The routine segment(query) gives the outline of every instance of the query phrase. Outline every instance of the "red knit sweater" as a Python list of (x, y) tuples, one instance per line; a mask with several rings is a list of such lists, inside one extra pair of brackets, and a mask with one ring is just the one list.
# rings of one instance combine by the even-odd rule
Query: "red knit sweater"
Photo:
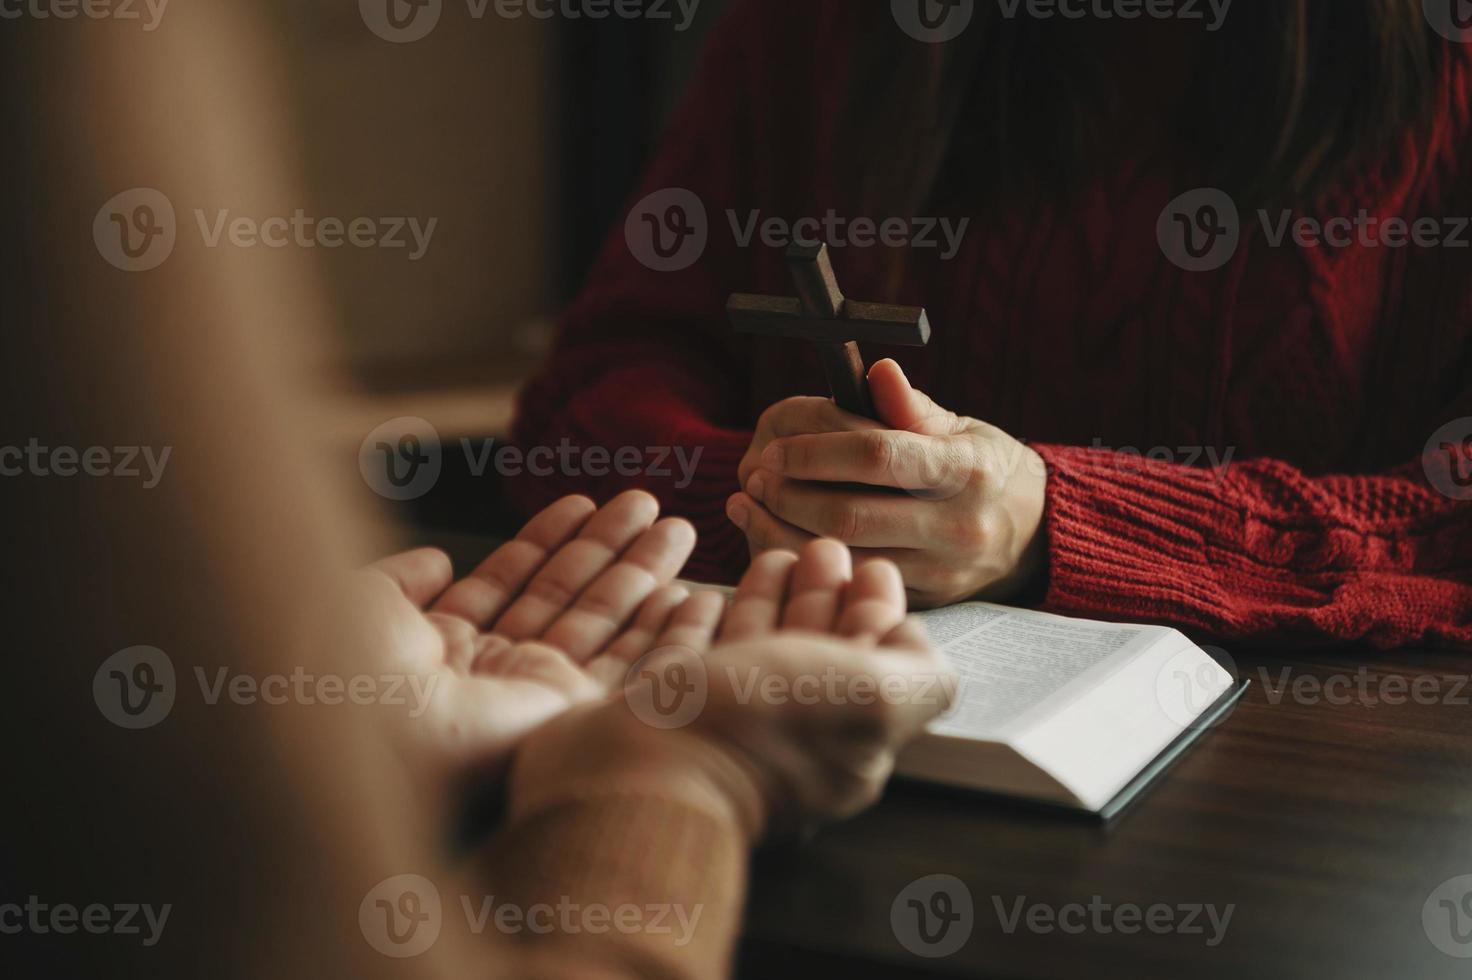
[[(1048, 464), (1046, 608), (1074, 614), (1169, 623), (1218, 637), (1472, 646), (1472, 503), (1438, 491), (1427, 477), (1421, 455), (1434, 431), (1472, 412), (1472, 248), (1273, 246), (1250, 212), (1235, 256), (1218, 271), (1186, 272), (1167, 260), (1156, 240), (1156, 222), (1168, 200), (1203, 183), (1187, 163), (1158, 150), (1101, 170), (1074, 205), (971, 226), (949, 261), (936, 249), (912, 249), (906, 281), (897, 295), (882, 295), (872, 249), (837, 249), (834, 264), (850, 297), (926, 305), (935, 330), (929, 348), (865, 352), (896, 357), (915, 384), (952, 410), (989, 421), (1034, 444)], [(822, 371), (806, 344), (734, 336), (724, 321), (723, 304), (731, 291), (790, 293), (780, 248), (739, 244), (728, 211), (743, 228), (752, 210), (789, 219), (842, 209), (835, 129), (853, 26), (850, 3), (741, 1), (719, 28), (642, 188), (631, 201), (667, 187), (693, 190), (708, 212), (709, 240), (701, 259), (682, 271), (653, 271), (635, 258), (620, 220), (584, 290), (566, 316), (554, 355), (522, 397), (515, 438), (525, 446), (675, 447), (702, 455), (687, 487), (673, 461), (653, 473), (592, 478), (577, 467), (550, 478), (513, 480), (510, 494), (528, 513), (562, 494), (646, 487), (699, 528), (701, 545), (686, 575), (729, 581), (747, 562), (746, 543), (723, 513), (757, 414), (776, 399), (824, 391)], [(1471, 75), (1461, 49), (1448, 63), (1434, 126), (1387, 149), (1386, 163), (1318, 210), (1319, 216), (1472, 216), (1468, 112)]]

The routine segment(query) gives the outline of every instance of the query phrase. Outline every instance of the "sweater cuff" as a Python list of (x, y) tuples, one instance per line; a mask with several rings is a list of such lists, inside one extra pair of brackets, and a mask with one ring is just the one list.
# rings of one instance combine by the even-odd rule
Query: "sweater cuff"
[(1221, 501), (1214, 473), (1105, 450), (1039, 445), (1033, 447), (1047, 463), (1048, 481), (1045, 521), (1050, 569), (1044, 609), (1078, 615), (1155, 622), (1212, 630), (1230, 604), (1208, 564), (1209, 547), (1204, 528), (1240, 525), (1241, 515)]
[(575, 964), (596, 969), (597, 976), (696, 977), (728, 975), (746, 889), (747, 848), (736, 826), (691, 806), (654, 797), (630, 794), (557, 805), (498, 833), (483, 853), (487, 880), (495, 887), (498, 903), (515, 906), (527, 918), (536, 907), (540, 934), (527, 928), (517, 932), (542, 963), (561, 964), (548, 975), (581, 975)]

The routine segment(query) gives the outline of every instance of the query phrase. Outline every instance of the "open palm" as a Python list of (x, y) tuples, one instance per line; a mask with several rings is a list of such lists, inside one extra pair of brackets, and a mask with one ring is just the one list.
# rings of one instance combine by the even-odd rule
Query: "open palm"
[(658, 520), (658, 502), (646, 493), (631, 490), (599, 509), (585, 497), (567, 497), (548, 507), (465, 578), (455, 582), (449, 558), (439, 550), (423, 549), (389, 557), (369, 567), (370, 587), (383, 591), (378, 604), (389, 667), (433, 684), (425, 711), (410, 724), (413, 755), (450, 777), (472, 770), (500, 770), (523, 735), (570, 707), (607, 696), (621, 684), (630, 664), (660, 644), (666, 632), (688, 616), (704, 618), (723, 601), (717, 594), (689, 597), (686, 589), (670, 584), (692, 551), (696, 537), (690, 524), (678, 519)]

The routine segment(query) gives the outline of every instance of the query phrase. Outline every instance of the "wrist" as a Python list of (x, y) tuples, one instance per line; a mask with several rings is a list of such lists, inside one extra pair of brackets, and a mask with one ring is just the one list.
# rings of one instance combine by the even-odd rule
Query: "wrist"
[(554, 807), (617, 797), (645, 797), (659, 799), (698, 810), (734, 827), (748, 844), (754, 844), (767, 827), (768, 806), (756, 768), (721, 742), (691, 727), (668, 730), (656, 729), (639, 720), (621, 700), (572, 711), (529, 735), (517, 752), (508, 785), (510, 821), (518, 824)]

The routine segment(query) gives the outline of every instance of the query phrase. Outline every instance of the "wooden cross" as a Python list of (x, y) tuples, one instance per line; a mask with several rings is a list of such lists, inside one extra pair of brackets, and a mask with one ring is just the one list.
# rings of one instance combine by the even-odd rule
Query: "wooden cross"
[(866, 379), (865, 367), (858, 342), (924, 347), (930, 338), (930, 326), (924, 308), (865, 303), (845, 299), (838, 285), (826, 244), (811, 246), (793, 244), (786, 252), (797, 296), (793, 298), (743, 294), (732, 294), (726, 308), (732, 326), (741, 333), (806, 339), (818, 346), (831, 392), (839, 407), (854, 414), (872, 418), (875, 414)]

